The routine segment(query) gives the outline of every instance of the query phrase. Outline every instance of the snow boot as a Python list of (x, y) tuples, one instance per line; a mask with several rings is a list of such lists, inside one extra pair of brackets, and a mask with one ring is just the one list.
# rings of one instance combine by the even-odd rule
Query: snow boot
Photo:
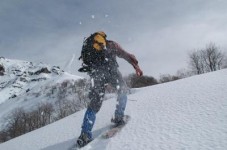
[(122, 93), (124, 92), (118, 94), (118, 99), (117, 97), (118, 104), (116, 106), (115, 115), (114, 113), (114, 118), (111, 119), (111, 122), (115, 124), (116, 126), (123, 125), (125, 124), (124, 115), (124, 113), (127, 101), (127, 97), (126, 93)]
[(124, 125), (125, 123), (124, 117), (115, 117), (111, 119), (111, 122), (115, 124), (117, 126)]
[(83, 132), (82, 132), (78, 139), (77, 140), (77, 145), (78, 147), (82, 147), (86, 145), (93, 140), (89, 135)]
[(85, 113), (83, 121), (81, 134), (78, 139), (77, 142), (78, 147), (82, 147), (84, 146), (93, 140), (92, 136), (92, 132), (91, 132), (96, 119), (96, 115), (94, 111), (91, 109), (89, 107)]

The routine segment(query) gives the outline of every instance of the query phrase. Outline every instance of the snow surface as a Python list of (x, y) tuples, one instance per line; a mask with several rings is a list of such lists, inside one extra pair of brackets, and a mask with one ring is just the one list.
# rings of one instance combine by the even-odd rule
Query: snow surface
[[(99, 136), (88, 145), (81, 150), (85, 150), (159, 150), (227, 150), (227, 69), (214, 72), (172, 82), (139, 89), (136, 89), (134, 94), (129, 95), (128, 105), (125, 113), (131, 116), (131, 120), (120, 133), (111, 139), (105, 140), (99, 137), (110, 125), (110, 119), (114, 111), (116, 102), (113, 98), (104, 102), (100, 111), (97, 115), (97, 120), (93, 132), (95, 137)], [(80, 133), (81, 124), (85, 110), (83, 110), (47, 126), (14, 139), (0, 145), (0, 150), (67, 150), (73, 144)]]

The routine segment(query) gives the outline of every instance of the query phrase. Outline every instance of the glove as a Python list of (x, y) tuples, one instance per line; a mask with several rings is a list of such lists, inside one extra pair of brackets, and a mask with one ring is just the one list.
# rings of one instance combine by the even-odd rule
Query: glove
[(87, 66), (84, 66), (78, 69), (80, 70), (77, 71), (82, 72), (87, 72), (91, 71), (91, 68)]

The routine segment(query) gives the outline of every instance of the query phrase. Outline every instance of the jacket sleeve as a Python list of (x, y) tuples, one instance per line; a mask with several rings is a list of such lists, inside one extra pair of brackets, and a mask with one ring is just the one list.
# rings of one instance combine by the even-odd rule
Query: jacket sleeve
[(117, 56), (124, 59), (128, 62), (135, 68), (138, 66), (138, 61), (134, 55), (127, 52), (117, 43), (113, 41), (109, 41), (112, 43), (110, 43), (110, 47), (114, 49)]

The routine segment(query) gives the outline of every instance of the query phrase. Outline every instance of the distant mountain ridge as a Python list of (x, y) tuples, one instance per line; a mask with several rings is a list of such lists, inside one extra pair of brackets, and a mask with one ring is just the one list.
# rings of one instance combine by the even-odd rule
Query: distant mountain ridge
[(3, 69), (2, 68), (0, 79), (1, 77), (0, 84), (0, 88), (1, 92), (6, 89), (10, 89), (9, 92), (4, 92), (5, 96), (2, 97), (0, 103), (7, 99), (14, 98), (27, 91), (28, 93), (29, 89), (26, 87), (30, 84), (33, 84), (42, 80), (47, 80), (55, 76), (55, 77), (60, 75), (64, 73), (65, 72), (59, 68), (61, 67), (53, 66), (52, 67), (42, 63), (37, 64), (30, 62), (26, 61), (16, 60), (7, 59), (3, 57), (0, 58), (0, 63)]
[(78, 92), (81, 87), (77, 87), (76, 83), (79, 79), (83, 79), (82, 77), (76, 76), (63, 71), (57, 66), (52, 66), (42, 63), (35, 63), (21, 60), (17, 60), (9, 59), (2, 57), (0, 57), (0, 126), (4, 122), (4, 118), (11, 112), (16, 108), (21, 107), (27, 110), (31, 110), (40, 103), (48, 103), (55, 104), (57, 100), (64, 100), (75, 101), (79, 106), (84, 107), (80, 103), (78, 97)]

